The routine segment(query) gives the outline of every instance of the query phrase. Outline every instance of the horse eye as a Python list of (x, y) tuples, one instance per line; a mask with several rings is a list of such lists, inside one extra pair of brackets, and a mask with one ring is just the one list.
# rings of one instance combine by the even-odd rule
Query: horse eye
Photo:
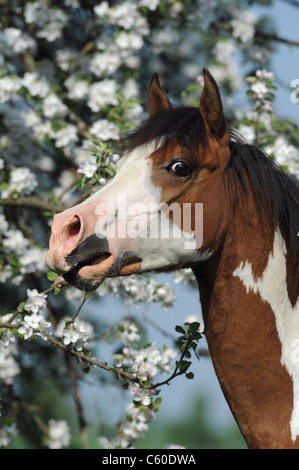
[(170, 166), (169, 165), (169, 170), (173, 172), (176, 175), (180, 177), (184, 177), (188, 176), (191, 172), (189, 165), (182, 161), (178, 161), (176, 162)]

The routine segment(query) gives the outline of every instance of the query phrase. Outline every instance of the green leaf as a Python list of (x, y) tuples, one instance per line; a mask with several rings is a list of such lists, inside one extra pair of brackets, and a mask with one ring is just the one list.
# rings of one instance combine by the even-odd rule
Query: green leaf
[(58, 275), (58, 274), (52, 271), (49, 271), (47, 274), (47, 276), (48, 280), (53, 281), (55, 281), (57, 279)]
[(193, 322), (189, 324), (189, 331), (196, 332), (199, 330), (200, 324), (199, 322)]
[(178, 325), (175, 327), (175, 330), (179, 333), (185, 334), (185, 332), (184, 328)]
[(185, 374), (186, 378), (189, 379), (194, 379), (194, 375), (193, 372), (189, 372)]

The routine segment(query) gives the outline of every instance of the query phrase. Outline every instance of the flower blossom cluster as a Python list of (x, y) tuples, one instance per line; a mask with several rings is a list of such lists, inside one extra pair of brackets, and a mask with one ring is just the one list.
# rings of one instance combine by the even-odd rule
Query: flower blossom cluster
[(9, 181), (7, 187), (1, 191), (1, 198), (6, 199), (10, 197), (16, 198), (21, 195), (27, 195), (32, 193), (38, 184), (35, 175), (31, 172), (29, 168), (25, 167), (19, 167), (11, 170), (10, 175)]
[(98, 290), (98, 295), (103, 296), (108, 294), (117, 297), (122, 297), (129, 306), (132, 301), (136, 305), (142, 302), (144, 303), (159, 302), (166, 309), (172, 306), (175, 300), (175, 292), (172, 286), (167, 283), (159, 283), (157, 279), (147, 276), (147, 277), (135, 275), (132, 275), (128, 277), (106, 279)]
[[(105, 169), (108, 168), (113, 174), (115, 171), (115, 165), (120, 158), (118, 154), (114, 153), (110, 153), (106, 151), (101, 151), (99, 148), (100, 155), (96, 155), (83, 153), (80, 159), (78, 158), (79, 167), (77, 171), (78, 174), (83, 175), (87, 178), (91, 178), (96, 177), (101, 186), (102, 185), (106, 184), (107, 180), (106, 178), (101, 176), (103, 172), (105, 175)], [(105, 146), (101, 143), (103, 148), (105, 149)]]
[(127, 407), (126, 418), (120, 425), (118, 431), (117, 438), (112, 441), (108, 441), (105, 437), (100, 439), (102, 446), (106, 448), (129, 448), (139, 438), (143, 436), (148, 429), (150, 423), (156, 414), (157, 408), (157, 403), (161, 400), (157, 397), (157, 393), (144, 385), (151, 382), (159, 373), (165, 372), (170, 373), (173, 367), (171, 362), (177, 354), (176, 351), (169, 347), (164, 347), (161, 349), (151, 344), (141, 349), (136, 348), (136, 345), (139, 341), (141, 337), (139, 329), (134, 321), (126, 319), (119, 324), (117, 337), (125, 343), (122, 353), (115, 355), (116, 366), (130, 371), (136, 379), (135, 383), (129, 387), (133, 396), (133, 400)]
[(239, 39), (244, 43), (249, 42), (253, 37), (255, 33), (255, 24), (257, 21), (257, 17), (252, 11), (234, 10), (233, 13), (233, 18), (230, 22), (233, 30), (232, 35), (233, 37)]
[(0, 428), (0, 448), (3, 447), (7, 447), (17, 435), (17, 428), (15, 423), (11, 423)]
[(48, 433), (46, 440), (47, 445), (49, 449), (60, 449), (69, 445), (70, 439), (70, 431), (69, 427), (65, 421), (61, 420), (55, 420), (51, 419), (49, 422)]
[[(2, 382), (6, 385), (12, 385), (15, 378), (20, 372), (20, 368), (17, 359), (16, 360), (17, 354), (17, 349), (14, 344), (10, 344), (4, 347), (3, 358), (1, 356), (0, 369), (0, 378)], [(5, 334), (5, 342), (6, 344), (8, 339)], [(2, 323), (2, 316), (1, 321)]]
[[(130, 369), (138, 382), (144, 382), (151, 381), (158, 373), (165, 372), (169, 373), (173, 366), (171, 362), (176, 355), (176, 351), (168, 347), (164, 347), (161, 349), (151, 344), (148, 345), (144, 348), (135, 348), (141, 337), (139, 329), (137, 325), (133, 320), (125, 319), (119, 324), (117, 336), (125, 345), (122, 351), (122, 354), (118, 354), (116, 358), (118, 366), (124, 366)], [(136, 388), (135, 392), (138, 392)]]
[(295, 175), (298, 179), (299, 175), (299, 150), (293, 145), (288, 142), (286, 138), (282, 136), (278, 136), (272, 145), (268, 145), (265, 149), (268, 154), (273, 155), (276, 161), (282, 166), (287, 167), (291, 174)]
[(81, 351), (85, 348), (92, 345), (93, 329), (92, 325), (85, 321), (81, 320), (77, 320), (73, 321), (67, 318), (59, 323), (55, 330), (55, 336), (61, 339), (62, 343), (66, 346), (73, 348), (77, 351)]
[(18, 329), (18, 333), (23, 336), (25, 340), (30, 338), (34, 335), (36, 336), (40, 336), (45, 340), (51, 329), (51, 323), (45, 320), (43, 312), (46, 306), (47, 294), (39, 293), (36, 288), (32, 290), (28, 289), (27, 290), (28, 299), (23, 309), (29, 314), (24, 316), (20, 325)]
[[(0, 283), (4, 283), (10, 280), (13, 285), (20, 285), (27, 274), (30, 274), (40, 272), (42, 273), (46, 271), (46, 267), (44, 261), (46, 251), (36, 246), (30, 246), (30, 242), (24, 235), (22, 231), (15, 228), (10, 228), (9, 224), (3, 213), (0, 213), (0, 242), (4, 254), (8, 261), (8, 262), (2, 266), (0, 262)], [(17, 265), (15, 267), (15, 257), (18, 257)], [(11, 257), (11, 264), (9, 261)]]
[(274, 76), (273, 72), (269, 72), (263, 69), (258, 69), (256, 73), (255, 77), (248, 77), (248, 81), (252, 82), (251, 83), (251, 94), (255, 103), (256, 109), (265, 112), (273, 112), (272, 100), (273, 102), (273, 95), (272, 93), (274, 88), (273, 84)]

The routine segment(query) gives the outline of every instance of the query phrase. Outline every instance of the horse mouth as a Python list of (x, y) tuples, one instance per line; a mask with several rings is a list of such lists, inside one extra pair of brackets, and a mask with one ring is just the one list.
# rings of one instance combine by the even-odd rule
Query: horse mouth
[(83, 291), (87, 292), (91, 292), (97, 289), (106, 277), (108, 274), (110, 269), (114, 262), (114, 257), (108, 252), (104, 252), (99, 255), (89, 259), (74, 263), (70, 271), (64, 274), (64, 278), (66, 282)]

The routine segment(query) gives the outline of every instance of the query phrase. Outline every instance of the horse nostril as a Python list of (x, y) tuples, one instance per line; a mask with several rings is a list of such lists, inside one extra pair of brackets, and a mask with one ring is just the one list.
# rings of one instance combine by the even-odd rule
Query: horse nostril
[(81, 223), (79, 217), (77, 216), (75, 216), (75, 219), (68, 228), (68, 233), (69, 237), (73, 237), (78, 235), (80, 231), (81, 227)]
[(67, 255), (74, 249), (78, 242), (78, 238), (80, 237), (80, 233), (82, 228), (82, 223), (78, 215), (75, 215), (68, 219), (65, 223), (61, 233), (60, 239), (63, 246), (63, 251)]

